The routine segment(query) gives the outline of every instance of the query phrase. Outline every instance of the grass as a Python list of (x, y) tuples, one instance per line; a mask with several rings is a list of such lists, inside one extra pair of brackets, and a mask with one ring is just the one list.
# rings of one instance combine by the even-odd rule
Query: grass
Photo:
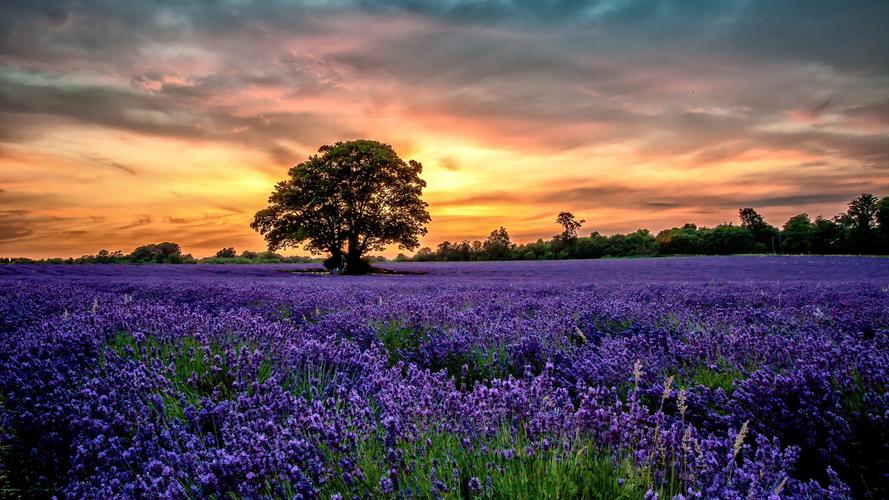
[[(8, 466), (11, 462), (12, 454), (12, 447), (0, 440), (0, 498), (10, 498), (15, 497), (19, 490), (14, 487), (9, 471)], [(6, 429), (0, 428), (0, 438), (6, 435)], [(2, 400), (0, 400), (0, 409), (2, 409)]]
[[(386, 459), (387, 451), (382, 439), (374, 437), (360, 443), (356, 451), (356, 466), (365, 476), (351, 485), (342, 482), (342, 470), (336, 471), (332, 480), (322, 486), (322, 495), (351, 492), (359, 496), (382, 498), (405, 495), (422, 498), (498, 498), (531, 499), (588, 498), (641, 498), (648, 488), (646, 474), (632, 466), (628, 460), (614, 460), (609, 454), (601, 452), (592, 442), (585, 440), (553, 439), (553, 445), (546, 450), (538, 449), (532, 453), (525, 451), (533, 445), (520, 430), (515, 436), (507, 427), (494, 436), (466, 446), (458, 435), (446, 432), (433, 432), (414, 440), (402, 439), (396, 443), (403, 465), (391, 473)], [(393, 493), (387, 494), (380, 485), (384, 477), (392, 481)]]
[(410, 359), (411, 355), (417, 354), (423, 342), (428, 338), (428, 334), (424, 331), (407, 326), (402, 321), (394, 320), (390, 320), (385, 322), (374, 322), (371, 326), (388, 354), (388, 362), (392, 365), (396, 364), (400, 361), (406, 361)]
[[(145, 364), (158, 363), (165, 365), (172, 359), (173, 371), (166, 375), (176, 394), (181, 394), (188, 403), (197, 404), (203, 397), (212, 397), (222, 399), (233, 399), (235, 395), (233, 384), (235, 379), (225, 350), (220, 344), (210, 344), (208, 353), (203, 344), (193, 337), (185, 336), (169, 341), (161, 341), (151, 336), (138, 343), (133, 335), (127, 332), (120, 332), (108, 341), (107, 348), (121, 357), (133, 359)], [(162, 392), (165, 411), (169, 417), (178, 418), (183, 416), (183, 409), (179, 399)], [(265, 360), (260, 366), (256, 379), (261, 383), (268, 379), (271, 373), (271, 363)], [(104, 364), (107, 360), (103, 353), (99, 364)], [(217, 365), (214, 359), (218, 355), (221, 362)]]
[(338, 374), (336, 367), (327, 365), (323, 361), (316, 364), (305, 364), (288, 374), (284, 381), (284, 385), (285, 389), (295, 395), (303, 398), (310, 402), (324, 397), (328, 388), (332, 386)]
[(454, 381), (457, 387), (464, 387), (471, 390), (477, 383), (482, 383), (498, 378), (505, 378), (511, 375), (518, 377), (523, 374), (524, 367), (512, 363), (507, 349), (502, 346), (475, 346), (465, 351), (449, 351), (442, 357), (424, 363), (418, 358), (423, 345), (429, 338), (429, 333), (420, 329), (410, 327), (398, 320), (391, 320), (387, 322), (378, 322), (371, 325), (388, 356), (389, 365), (395, 365), (400, 361), (415, 362), (433, 371), (445, 370)]
[(734, 390), (734, 383), (744, 379), (744, 374), (737, 368), (732, 365), (723, 358), (719, 358), (715, 364), (698, 364), (691, 367), (687, 370), (685, 374), (677, 383), (680, 388), (687, 388), (697, 386), (703, 386), (713, 389), (721, 389), (730, 395)]

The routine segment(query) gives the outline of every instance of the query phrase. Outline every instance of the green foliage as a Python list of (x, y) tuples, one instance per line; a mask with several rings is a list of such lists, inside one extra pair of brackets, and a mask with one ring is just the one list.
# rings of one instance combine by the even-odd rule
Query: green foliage
[(301, 365), (287, 375), (284, 380), (284, 387), (290, 392), (297, 396), (302, 397), (310, 402), (323, 397), (337, 376), (337, 370), (335, 366), (330, 366), (322, 361), (315, 363), (307, 362)]
[[(177, 394), (182, 394), (188, 403), (195, 404), (205, 397), (233, 398), (235, 393), (233, 388), (234, 376), (224, 348), (217, 344), (210, 345), (209, 352), (199, 340), (185, 335), (175, 340), (163, 341), (149, 337), (138, 343), (133, 335), (127, 332), (120, 332), (108, 341), (107, 348), (119, 356), (136, 360), (142, 363), (165, 367), (172, 361), (173, 371), (163, 373)], [(182, 416), (182, 409), (178, 400), (164, 393), (165, 411), (172, 417)], [(266, 361), (257, 374), (257, 380), (261, 383), (268, 378), (272, 364)], [(104, 364), (105, 353), (100, 358), (100, 364)], [(214, 358), (219, 357), (219, 362)]]
[(262, 252), (244, 251), (240, 256), (230, 257), (220, 257), (216, 256), (203, 258), (198, 262), (204, 264), (265, 264), (288, 263), (309, 263), (318, 262), (318, 259), (301, 256), (284, 256), (274, 252), (268, 251)]
[[(471, 389), (478, 383), (500, 378), (505, 378), (511, 375), (518, 377), (523, 373), (524, 367), (511, 363), (507, 350), (501, 346), (486, 347), (476, 346), (468, 350), (446, 350), (441, 357), (424, 360), (424, 365), (432, 371), (445, 371), (454, 381), (456, 386)], [(388, 356), (389, 365), (394, 365), (401, 361), (416, 361), (424, 344), (428, 339), (428, 333), (418, 328), (407, 326), (402, 321), (393, 320), (386, 322), (378, 322), (371, 325)]]
[(815, 227), (806, 213), (802, 213), (791, 217), (783, 226), (781, 241), (780, 246), (782, 252), (801, 254), (810, 253), (813, 247), (813, 236), (815, 231)]
[(744, 376), (742, 372), (724, 359), (720, 358), (715, 364), (698, 364), (686, 370), (683, 378), (679, 380), (678, 385), (680, 387), (704, 386), (714, 390), (721, 388), (728, 394), (733, 393), (735, 382), (743, 380)]
[(387, 322), (377, 322), (371, 325), (386, 352), (388, 353), (388, 360), (391, 365), (397, 364), (399, 361), (403, 361), (418, 353), (421, 345), (427, 338), (427, 334), (421, 330), (414, 329), (397, 320), (391, 320)]
[[(648, 478), (644, 471), (634, 468), (628, 459), (615, 459), (600, 450), (589, 440), (550, 436), (548, 448), (541, 447), (541, 442), (529, 440), (523, 431), (504, 427), (496, 435), (469, 443), (461, 442), (460, 436), (446, 432), (431, 432), (416, 439), (398, 439), (397, 446), (403, 457), (404, 467), (397, 467), (397, 474), (391, 475), (386, 460), (386, 447), (381, 436), (376, 435), (358, 443), (356, 451), (356, 464), (363, 474), (357, 485), (350, 487), (339, 480), (340, 474), (334, 474), (335, 479), (323, 486), (322, 496), (351, 491), (374, 498), (393, 498), (405, 494), (421, 498), (513, 498), (517, 499), (594, 498), (641, 498), (650, 486)], [(380, 485), (384, 477), (392, 481), (393, 493), (385, 494)]]
[(506, 378), (511, 375), (517, 377), (522, 375), (524, 367), (511, 362), (509, 355), (503, 347), (498, 346), (485, 348), (476, 346), (468, 351), (448, 351), (443, 358), (429, 363), (429, 368), (434, 371), (445, 370), (454, 381), (456, 386), (471, 390), (476, 384), (498, 379)]

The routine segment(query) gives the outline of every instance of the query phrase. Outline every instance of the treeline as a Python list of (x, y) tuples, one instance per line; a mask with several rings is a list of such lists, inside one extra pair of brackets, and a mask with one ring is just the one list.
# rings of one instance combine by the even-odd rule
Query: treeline
[(406, 261), (533, 260), (576, 259), (669, 255), (715, 255), (773, 253), (796, 254), (857, 254), (862, 255), (889, 254), (889, 196), (880, 199), (870, 194), (863, 194), (849, 203), (847, 211), (829, 219), (819, 216), (813, 220), (806, 212), (793, 216), (779, 228), (771, 225), (752, 208), (739, 209), (739, 225), (725, 224), (712, 227), (699, 227), (691, 223), (664, 230), (655, 235), (643, 228), (631, 233), (605, 236), (595, 231), (587, 237), (579, 237), (578, 232), (585, 221), (576, 219), (570, 212), (561, 212), (556, 221), (563, 231), (547, 241), (540, 239), (532, 243), (514, 245), (505, 227), (496, 228), (484, 241), (441, 242), (435, 250), (424, 246), (412, 258), (401, 254), (395, 260)]
[(200, 259), (196, 259), (190, 254), (183, 254), (180, 244), (169, 242), (163, 242), (140, 246), (128, 254), (119, 251), (100, 250), (96, 255), (86, 255), (76, 258), (53, 258), (40, 260), (25, 258), (0, 258), (0, 263), (34, 263), (57, 264), (146, 264), (153, 263), (176, 264), (219, 263), (258, 264), (273, 263), (299, 263), (318, 262), (318, 259), (299, 256), (285, 256), (269, 251), (257, 252), (246, 250), (238, 254), (233, 247), (222, 248), (213, 256)]

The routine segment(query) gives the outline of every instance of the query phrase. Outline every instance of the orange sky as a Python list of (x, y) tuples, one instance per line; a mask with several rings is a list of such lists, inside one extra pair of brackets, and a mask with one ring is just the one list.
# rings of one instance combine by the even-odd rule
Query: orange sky
[[(777, 11), (757, 2), (695, 14), (660, 9), (628, 15), (609, 1), (579, 14), (567, 8), (540, 15), (520, 8), (469, 15), (458, 9), (352, 7), (345, 1), (333, 7), (150, 9), (125, 4), (58, 4), (58, 10), (15, 7), (1, 15), (0, 57), (0, 256), (73, 256), (173, 240), (198, 257), (225, 247), (262, 250), (263, 239), (247, 227), (278, 179), (322, 144), (361, 137), (390, 142), (403, 158), (422, 161), (432, 222), (423, 244), (433, 246), (443, 240), (480, 239), (502, 224), (518, 242), (556, 234), (555, 214), (565, 209), (587, 220), (582, 233), (662, 229), (691, 221), (704, 226), (735, 220), (739, 206), (754, 206), (777, 226), (797, 212), (832, 216), (860, 192), (889, 195), (889, 69), (885, 56), (886, 34), (872, 19), (880, 14), (860, 7), (829, 13), (804, 8)], [(834, 23), (832, 44), (810, 36), (827, 19)], [(764, 29), (784, 19), (781, 33)]]

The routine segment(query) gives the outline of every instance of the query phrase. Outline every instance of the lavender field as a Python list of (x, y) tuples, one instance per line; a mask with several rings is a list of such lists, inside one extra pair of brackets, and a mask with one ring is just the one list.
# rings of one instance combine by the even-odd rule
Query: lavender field
[(841, 257), (715, 257), (621, 260), (383, 265), (409, 274), (348, 277), (292, 272), (302, 266), (172, 265), (5, 266), (0, 273), (0, 496), (236, 498), (886, 498), (889, 484), (889, 259)]

